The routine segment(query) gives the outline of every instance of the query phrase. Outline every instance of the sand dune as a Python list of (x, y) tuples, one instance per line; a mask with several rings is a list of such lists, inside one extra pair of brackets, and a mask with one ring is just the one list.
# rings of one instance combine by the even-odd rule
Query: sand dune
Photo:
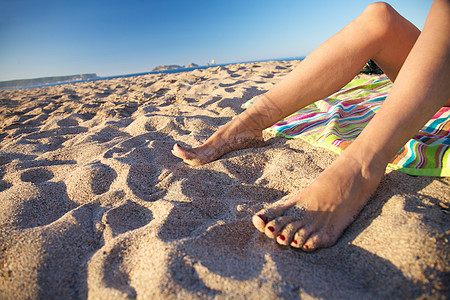
[(233, 152), (212, 163), (198, 167), (188, 167), (170, 153), (173, 143), (198, 146), (219, 127), (241, 112), (244, 102), (266, 91), (290, 71), (298, 62), (262, 62), (218, 67), (175, 74), (161, 74), (31, 89), (0, 92), (0, 299), (66, 299), (75, 298), (110, 299), (138, 298), (143, 299), (308, 299), (312, 298), (329, 299), (445, 298), (450, 296), (450, 254), (449, 179), (409, 176), (395, 171), (389, 172), (367, 206), (335, 246), (309, 254), (278, 246), (255, 230), (250, 223), (251, 215), (265, 205), (307, 186), (335, 159), (336, 154), (312, 146), (300, 140), (290, 140), (265, 134), (265, 147)]

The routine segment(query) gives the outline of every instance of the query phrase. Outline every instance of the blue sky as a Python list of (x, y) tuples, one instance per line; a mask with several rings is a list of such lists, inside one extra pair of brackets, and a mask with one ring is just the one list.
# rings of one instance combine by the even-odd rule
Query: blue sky
[[(205, 0), (180, 1), (176, 0), (145, 1), (141, 0), (77, 0), (43, 1), (29, 0), (0, 0), (0, 81), (16, 79), (87, 73), (97, 73), (100, 77), (149, 71), (157, 65), (172, 64), (185, 65), (191, 62), (204, 65), (214, 59), (218, 63), (224, 63), (264, 59), (305, 56), (362, 12), (366, 6), (375, 1), (357, 0), (282, 0), (278, 1), (252, 0), (229, 0), (225, 1)], [(393, 0), (388, 2), (403, 15), (421, 29), (431, 5), (432, 0)]]

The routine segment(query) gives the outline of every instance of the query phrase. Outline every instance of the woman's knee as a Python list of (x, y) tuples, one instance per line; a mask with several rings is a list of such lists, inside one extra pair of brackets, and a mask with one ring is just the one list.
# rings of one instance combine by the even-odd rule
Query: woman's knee
[(391, 32), (395, 28), (396, 19), (401, 17), (392, 6), (384, 2), (376, 2), (367, 6), (363, 13), (359, 17), (359, 21), (362, 22), (365, 29), (369, 31), (371, 35), (382, 37)]
[(363, 14), (365, 14), (369, 16), (369, 17), (373, 17), (379, 19), (389, 19), (393, 17), (397, 14), (398, 14), (394, 8), (392, 6), (385, 2), (375, 2), (373, 3), (368, 5), (364, 11)]

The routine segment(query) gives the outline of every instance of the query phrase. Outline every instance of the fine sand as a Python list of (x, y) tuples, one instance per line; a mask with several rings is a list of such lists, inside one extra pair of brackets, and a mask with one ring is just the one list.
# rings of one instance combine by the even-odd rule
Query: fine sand
[(298, 139), (290, 140), (265, 134), (265, 147), (233, 152), (216, 161), (200, 167), (187, 166), (169, 152), (174, 144), (198, 146), (218, 128), (242, 111), (241, 104), (266, 91), (300, 62), (261, 62), (218, 67), (175, 74), (160, 74), (30, 89), (0, 92), (0, 299), (125, 299), (339, 299), (450, 298), (450, 219), (449, 212), (450, 178), (411, 177), (396, 171), (387, 172), (380, 186), (358, 218), (348, 229), (335, 246), (309, 254), (278, 246), (253, 228), (250, 221), (253, 213), (283, 196), (305, 188), (336, 158), (336, 154), (310, 145)]

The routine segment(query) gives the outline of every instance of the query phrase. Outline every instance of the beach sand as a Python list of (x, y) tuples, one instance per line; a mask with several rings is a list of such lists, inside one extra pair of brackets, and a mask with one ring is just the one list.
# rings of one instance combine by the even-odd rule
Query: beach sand
[(414, 177), (395, 171), (388, 171), (379, 188), (354, 223), (348, 228), (335, 246), (311, 254), (279, 246), (251, 226), (251, 215), (266, 205), (308, 186), (337, 156), (331, 151), (311, 146), (300, 139), (290, 140), (265, 133), (264, 147), (233, 152), (216, 161), (200, 167), (187, 166), (169, 152), (174, 144), (198, 146), (219, 127), (240, 113), (244, 102), (266, 91), (288, 73), (299, 61), (237, 64), (174, 74), (159, 74), (29, 89), (0, 92), (0, 299), (128, 299), (379, 299), (450, 298), (450, 214), (450, 178)]

